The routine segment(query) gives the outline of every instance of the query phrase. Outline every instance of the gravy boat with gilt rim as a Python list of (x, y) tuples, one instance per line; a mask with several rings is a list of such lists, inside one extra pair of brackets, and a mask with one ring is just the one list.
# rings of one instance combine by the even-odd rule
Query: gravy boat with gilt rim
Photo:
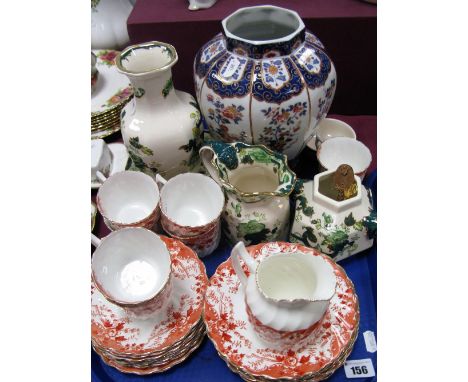
[[(259, 263), (252, 259), (248, 253), (243, 242), (239, 242), (233, 249), (230, 256), (233, 267), (245, 290), (245, 303), (249, 320), (260, 337), (267, 342), (287, 344), (296, 342), (309, 335), (327, 310), (330, 300), (335, 295), (336, 279), (333, 268), (329, 263), (320, 256), (316, 256), (299, 252), (294, 252), (270, 256)], [(241, 257), (249, 272), (248, 277), (239, 261)]]

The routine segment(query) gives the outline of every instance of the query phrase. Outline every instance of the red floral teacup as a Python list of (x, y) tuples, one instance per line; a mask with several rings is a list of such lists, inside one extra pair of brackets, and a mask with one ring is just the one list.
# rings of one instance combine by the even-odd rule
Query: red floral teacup
[(96, 286), (105, 298), (111, 302), (124, 308), (129, 315), (143, 319), (147, 318), (164, 310), (170, 300), (172, 288), (171, 276), (172, 270), (170, 254), (165, 244), (157, 234), (144, 228), (124, 228), (110, 234), (101, 240), (94, 237), (93, 243), (97, 246), (92, 258), (92, 277)]
[(160, 204), (161, 214), (161, 224), (167, 233), (174, 237), (186, 239), (190, 237), (198, 237), (214, 230), (219, 224), (225, 201), (224, 195), (219, 185), (211, 178), (201, 174), (193, 173), (185, 173), (176, 176), (167, 181), (158, 174), (155, 181), (163, 185), (161, 189), (161, 200)]
[(195, 251), (200, 258), (207, 256), (213, 252), (218, 246), (220, 241), (221, 233), (221, 224), (219, 218), (217, 223), (211, 228), (206, 232), (200, 234), (196, 236), (184, 237), (180, 237), (170, 233), (165, 227), (164, 222), (161, 223), (163, 229), (170, 234), (170, 236), (180, 241)]
[(113, 231), (127, 227), (140, 227), (152, 229), (159, 218), (159, 201), (160, 197), (159, 193), (159, 189), (154, 179), (148, 175), (137, 171), (123, 171), (115, 174), (106, 179), (100, 188), (97, 195), (96, 201), (97, 207), (102, 216), (107, 227)]

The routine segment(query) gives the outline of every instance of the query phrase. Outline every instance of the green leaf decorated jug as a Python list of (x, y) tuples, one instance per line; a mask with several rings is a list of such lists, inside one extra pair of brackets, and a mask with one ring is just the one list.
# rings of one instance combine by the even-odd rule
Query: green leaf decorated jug
[(296, 175), (288, 166), (286, 156), (273, 151), (262, 145), (249, 145), (241, 142), (227, 143), (216, 141), (209, 141), (200, 150), (200, 156), (205, 167), (210, 175), (224, 190), (227, 202), (223, 214), (223, 230), (226, 237), (233, 243), (241, 241), (248, 245), (272, 241), (283, 241), (287, 239), (290, 212), (289, 197), (295, 187)]

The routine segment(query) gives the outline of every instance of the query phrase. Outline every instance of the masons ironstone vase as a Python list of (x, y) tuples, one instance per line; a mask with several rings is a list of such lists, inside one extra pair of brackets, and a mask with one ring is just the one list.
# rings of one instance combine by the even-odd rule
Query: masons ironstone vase
[(229, 142), (240, 141), (252, 144), (262, 144), (287, 155), (289, 159), (294, 159), (302, 150), (307, 142), (312, 136), (319, 121), (325, 117), (332, 103), (336, 86), (336, 71), (321, 42), (311, 33), (306, 30), (303, 22), (296, 12), (274, 6), (257, 6), (239, 9), (222, 21), (223, 32), (217, 35), (199, 50), (194, 60), (194, 79), (197, 99), (213, 139)]
[(200, 128), (200, 114), (196, 101), (190, 94), (174, 89), (172, 78), (171, 68), (178, 60), (177, 52), (172, 45), (155, 41), (127, 47), (116, 58), (117, 69), (127, 76), (133, 85), (135, 96), (134, 102), (129, 102), (121, 112), (121, 129), (124, 142), (127, 148), (134, 167), (139, 170), (153, 176), (157, 173), (167, 179), (181, 173), (198, 171), (200, 164), (198, 152), (202, 142), (202, 136)]

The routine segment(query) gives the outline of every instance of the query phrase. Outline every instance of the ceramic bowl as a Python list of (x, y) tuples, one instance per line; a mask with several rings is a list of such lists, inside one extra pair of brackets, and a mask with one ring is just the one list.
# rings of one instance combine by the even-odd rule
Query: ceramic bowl
[(175, 176), (165, 183), (161, 190), (161, 223), (164, 227), (167, 233), (174, 237), (183, 237), (183, 238), (195, 236), (212, 231), (214, 227), (219, 224), (221, 214), (223, 210), (225, 201), (223, 192), (218, 184), (211, 178), (201, 174), (193, 173), (185, 173)]
[(218, 246), (220, 241), (221, 235), (221, 224), (219, 218), (216, 224), (211, 228), (207, 231), (196, 236), (183, 237), (177, 236), (168, 232), (164, 225), (163, 221), (161, 221), (162, 228), (168, 233), (171, 237), (180, 241), (195, 251), (200, 258), (206, 257), (212, 253)]
[(99, 189), (96, 200), (97, 207), (107, 226), (112, 231), (127, 227), (142, 227), (150, 229), (154, 226), (158, 219), (159, 215), (159, 189), (155, 181), (150, 176), (138, 171), (123, 171), (114, 174), (107, 179)]
[(361, 142), (352, 138), (346, 137), (336, 137), (327, 140), (317, 149), (317, 158), (323, 171), (328, 170), (336, 170), (336, 168), (342, 164), (349, 164), (353, 169), (354, 173), (362, 179), (364, 178), (366, 172), (372, 161), (372, 155), (369, 149)]
[(92, 277), (96, 286), (107, 300), (124, 308), (131, 314), (137, 316), (144, 316), (163, 308), (170, 299), (171, 285), (171, 258), (166, 246), (157, 234), (144, 228), (138, 228), (130, 227), (113, 232), (102, 240), (92, 256)]
[(353, 128), (348, 124), (340, 120), (329, 118), (325, 118), (317, 125), (314, 138), (309, 141), (307, 145), (312, 149), (315, 150), (325, 141), (331, 138), (340, 137), (348, 137), (356, 140), (356, 134)]

